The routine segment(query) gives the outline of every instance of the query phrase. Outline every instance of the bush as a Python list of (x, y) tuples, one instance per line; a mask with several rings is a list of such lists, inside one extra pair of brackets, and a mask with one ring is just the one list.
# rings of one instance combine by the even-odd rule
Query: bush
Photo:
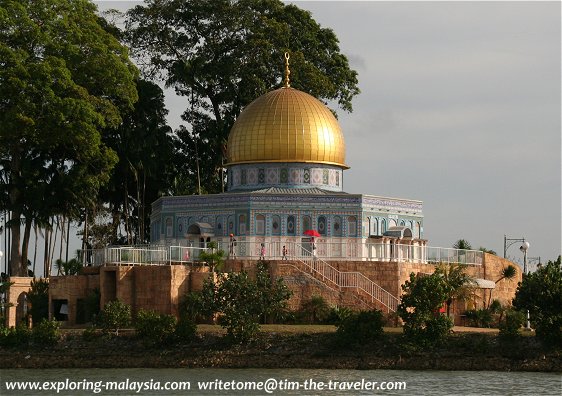
[(519, 335), (519, 330), (523, 324), (525, 320), (525, 316), (522, 312), (510, 309), (505, 312), (504, 318), (499, 324), (499, 334), (501, 339), (508, 340), (517, 338)]
[(52, 345), (56, 344), (59, 340), (61, 336), (59, 329), (60, 323), (55, 320), (51, 320), (43, 319), (40, 323), (34, 326), (32, 332), (32, 339), (36, 344), (41, 345)]
[(338, 325), (342, 323), (347, 318), (354, 314), (354, 311), (347, 307), (341, 307), (335, 306), (330, 309), (327, 317), (324, 321), (325, 324), (329, 324)]
[(91, 326), (87, 328), (82, 332), (82, 336), (83, 340), (89, 342), (94, 340), (100, 337), (100, 334), (99, 334), (94, 326)]
[(346, 345), (357, 344), (365, 344), (377, 339), (383, 334), (383, 313), (378, 310), (373, 310), (371, 311), (361, 311), (358, 313), (354, 313), (348, 316), (338, 325), (336, 333), (339, 342)]
[(478, 327), (482, 328), (486, 327), (490, 327), (493, 321), (492, 313), (490, 309), (480, 309), (476, 310), (469, 310), (465, 313), (470, 325), (474, 327)]
[(160, 314), (154, 311), (147, 311), (141, 309), (138, 313), (135, 322), (135, 326), (136, 334), (140, 337), (155, 343), (160, 343), (171, 339), (175, 331), (177, 319), (172, 315)]
[(4, 326), (0, 326), (0, 345), (7, 347), (19, 347), (27, 345), (31, 337), (31, 332), (24, 324), (20, 324), (14, 328), (8, 328)]
[(97, 323), (105, 333), (114, 332), (117, 336), (119, 330), (129, 325), (131, 320), (131, 311), (130, 306), (124, 304), (117, 299), (106, 304), (98, 316)]
[(42, 278), (36, 279), (34, 278), (31, 283), (31, 288), (28, 294), (28, 300), (31, 304), (30, 313), (33, 319), (34, 323), (38, 323), (44, 319), (48, 319), (49, 301), (48, 292), (49, 288), (49, 284), (47, 280)]
[(188, 318), (184, 317), (180, 317), (176, 324), (174, 335), (177, 340), (180, 341), (188, 342), (192, 341), (195, 337), (197, 328), (196, 324)]

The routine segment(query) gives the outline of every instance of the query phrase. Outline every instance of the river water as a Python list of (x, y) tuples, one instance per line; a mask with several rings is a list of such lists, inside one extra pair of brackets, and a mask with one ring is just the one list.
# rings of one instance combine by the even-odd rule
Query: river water
[[(396, 395), (555, 395), (562, 396), (562, 373), (471, 371), (339, 370), (307, 369), (51, 369), (45, 370), (12, 369), (1, 371), (0, 395), (202, 395), (371, 395), (375, 394)], [(7, 386), (28, 386), (27, 390), (8, 390)], [(42, 386), (41, 390), (30, 390), (29, 386)], [(25, 381), (18, 384), (10, 381)], [(35, 384), (25, 383), (35, 380)]]

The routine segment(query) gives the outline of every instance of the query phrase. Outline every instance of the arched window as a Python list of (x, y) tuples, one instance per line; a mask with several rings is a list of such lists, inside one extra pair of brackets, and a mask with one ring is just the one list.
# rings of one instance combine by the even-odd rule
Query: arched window
[(173, 235), (173, 223), (172, 218), (168, 217), (166, 220), (166, 237), (172, 237)]
[(301, 234), (308, 230), (312, 229), (312, 224), (310, 216), (303, 216), (302, 219), (302, 227)]
[(414, 237), (421, 239), (422, 238), (422, 234), (421, 230), (422, 230), (421, 224), (420, 222), (416, 222), (414, 226)]
[(405, 220), (401, 220), (400, 222), (400, 226), (405, 226), (406, 224)]
[(390, 219), (389, 222), (389, 227), (393, 227), (397, 226), (397, 221), (393, 219)]
[(287, 235), (292, 236), (296, 235), (296, 226), (295, 217), (293, 216), (288, 216), (287, 221)]
[(342, 235), (342, 220), (340, 216), (336, 216), (334, 217), (333, 228), (333, 236), (337, 237), (341, 237)]
[(381, 220), (380, 235), (383, 235), (387, 230), (387, 223), (386, 219), (383, 219)]
[(378, 218), (373, 218), (373, 224), (372, 235), (379, 235), (379, 229)]
[(272, 235), (281, 235), (281, 221), (280, 216), (276, 215), (275, 214), (272, 218)]
[(216, 217), (215, 226), (215, 234), (216, 236), (220, 236), (224, 235), (224, 220), (222, 216), (218, 216)]
[(181, 236), (182, 236), (183, 228), (183, 219), (180, 217), (178, 217), (176, 221), (178, 225), (178, 235)]
[(327, 233), (327, 229), (326, 218), (325, 216), (321, 216), (319, 217), (318, 218), (318, 232), (323, 236), (325, 236)]
[(234, 223), (234, 219), (232, 215), (231, 215), (229, 216), (228, 217), (227, 224), (228, 228), (227, 230), (228, 234), (234, 234), (235, 232)]
[(354, 237), (357, 236), (357, 218), (354, 216), (349, 216), (347, 220), (348, 220), (348, 236)]
[(256, 230), (256, 235), (265, 235), (265, 216), (260, 214), (259, 213), (256, 217), (256, 226), (255, 224)]
[(238, 234), (241, 235), (245, 235), (246, 233), (246, 218), (245, 214), (240, 214), (238, 218)]

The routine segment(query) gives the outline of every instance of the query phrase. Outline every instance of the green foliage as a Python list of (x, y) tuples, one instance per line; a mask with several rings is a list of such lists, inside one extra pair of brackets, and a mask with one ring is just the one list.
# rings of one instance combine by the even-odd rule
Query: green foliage
[(152, 202), (168, 191), (173, 175), (173, 150), (171, 134), (171, 128), (167, 125), (164, 93), (157, 84), (141, 79), (135, 81), (139, 98), (132, 111), (123, 115), (123, 121), (118, 128), (104, 129), (103, 142), (117, 153), (119, 159), (112, 172), (108, 183), (101, 188), (99, 196), (102, 202), (107, 202), (109, 207), (109, 216), (99, 216), (88, 235), (93, 237), (93, 245), (104, 248), (107, 244), (135, 244), (148, 243), (151, 207)]
[(131, 321), (131, 310), (130, 306), (125, 304), (118, 300), (113, 300), (115, 301), (108, 302), (100, 313), (97, 318), (97, 323), (105, 333), (113, 332), (117, 336), (119, 330), (129, 325)]
[(256, 267), (256, 277), (255, 281), (259, 298), (258, 304), (262, 307), (262, 312), (261, 319), (263, 323), (268, 323), (270, 319), (274, 319), (283, 320), (287, 313), (287, 302), (291, 296), (292, 292), (287, 287), (281, 278), (278, 278), (275, 282), (271, 277), (269, 271), (269, 265), (267, 261), (259, 260)]
[(99, 338), (101, 335), (97, 330), (95, 326), (91, 326), (87, 327), (82, 333), (82, 337), (84, 341), (89, 342)]
[(187, 97), (190, 101), (182, 117), (192, 128), (179, 127), (175, 143), (178, 154), (176, 161), (179, 176), (174, 186), (174, 193), (192, 194), (198, 191), (196, 158), (199, 158), (201, 182), (205, 193), (220, 192), (222, 184), (220, 168), (226, 160), (223, 149), (230, 130), (241, 110), (257, 97), (274, 88), (279, 87), (283, 73), (283, 52), (291, 52), (291, 85), (325, 101), (337, 102), (345, 111), (352, 111), (351, 99), (359, 93), (357, 73), (349, 67), (348, 59), (340, 51), (337, 38), (332, 30), (321, 27), (308, 12), (277, 0), (267, 1), (234, 1), (222, 0), (212, 1), (184, 0), (160, 1), (151, 0), (129, 12), (126, 25), (129, 41), (140, 57), (150, 61), (145, 70), (147, 74), (163, 76), (167, 86), (175, 88), (176, 92)]
[(82, 268), (82, 263), (76, 259), (72, 259), (66, 262), (65, 262), (60, 259), (55, 260), (55, 266), (56, 266), (60, 274), (66, 276), (71, 275), (75, 275), (79, 274)]
[(507, 340), (512, 340), (516, 339), (519, 335), (519, 331), (523, 324), (525, 320), (525, 316), (522, 312), (511, 309), (507, 309), (504, 314), (504, 319), (499, 321), (499, 331), (500, 339)]
[(195, 338), (197, 329), (196, 323), (186, 317), (180, 316), (180, 318), (177, 322), (175, 328), (174, 335), (177, 340), (186, 342), (190, 342)]
[(328, 318), (331, 309), (329, 305), (323, 297), (318, 295), (313, 295), (309, 300), (305, 301), (302, 305), (301, 312), (305, 318), (307, 323), (313, 324), (320, 323), (324, 321)]
[(538, 268), (536, 272), (525, 275), (517, 290), (513, 304), (514, 308), (521, 311), (529, 310), (532, 328), (535, 328), (537, 338), (546, 345), (558, 347), (562, 347), (562, 273), (561, 256), (555, 261), (550, 261), (545, 265)]
[(462, 239), (459, 239), (454, 243), (452, 247), (456, 249), (467, 250), (471, 250), (472, 248), (471, 244), (466, 240)]
[(203, 306), (203, 301), (202, 297), (201, 292), (190, 292), (185, 295), (183, 299), (180, 303), (180, 317), (183, 317), (195, 323), (201, 323), (206, 319), (206, 315), (202, 313), (212, 311), (212, 307), (211, 309), (206, 309)]
[[(18, 219), (10, 224), (14, 246), (25, 246), (29, 243), (29, 233), (25, 232), (22, 245), (19, 219), (23, 219), (27, 232), (33, 223), (46, 224), (50, 216), (61, 215), (77, 218), (82, 209), (92, 203), (100, 186), (108, 180), (110, 171), (117, 160), (115, 153), (102, 143), (100, 131), (103, 127), (115, 127), (121, 123), (120, 112), (131, 108), (137, 97), (134, 80), (139, 72), (128, 58), (128, 50), (107, 31), (92, 2), (85, 0), (40, 0), (36, 1), (3, 1), (0, 5), (0, 57), (2, 64), (0, 71), (0, 98), (10, 98), (0, 102), (0, 205), (11, 212), (11, 219)], [(9, 272), (16, 276), (25, 276), (27, 272), (27, 249), (12, 249)]]
[(6, 318), (5, 314), (10, 306), (13, 306), (13, 304), (9, 303), (7, 299), (7, 296), (9, 289), (13, 283), (8, 281), (8, 276), (4, 273), (2, 273), (0, 279), (0, 326), (3, 326), (6, 322)]
[(137, 313), (134, 325), (135, 327), (136, 333), (139, 337), (154, 343), (161, 343), (170, 340), (174, 335), (177, 323), (176, 319), (173, 315), (160, 314), (154, 311), (141, 310)]
[(357, 313), (353, 313), (345, 318), (337, 327), (336, 335), (339, 342), (345, 345), (363, 345), (368, 343), (381, 337), (383, 333), (383, 328), (384, 316), (382, 311), (376, 310), (370, 311), (361, 311)]
[(471, 326), (475, 327), (488, 328), (492, 325), (493, 319), (492, 315), (492, 311), (489, 309), (483, 308), (485, 309), (471, 310), (467, 310), (465, 314), (467, 319), (468, 319)]
[(246, 271), (220, 274), (216, 283), (212, 279), (208, 279), (204, 284), (201, 294), (201, 300), (202, 314), (206, 315), (219, 314), (219, 324), (227, 330), (227, 336), (236, 342), (246, 342), (252, 340), (259, 330), (259, 320), (262, 315), (268, 316), (286, 307), (286, 303), (290, 295), (289, 289), (281, 282), (272, 282), (265, 263), (257, 266), (256, 281), (252, 280)]
[(208, 250), (204, 251), (199, 254), (199, 260), (205, 262), (209, 265), (212, 273), (216, 271), (220, 272), (224, 263), (225, 257), (225, 253), (223, 250), (217, 249), (217, 246), (215, 242), (210, 242), (208, 245)]
[(447, 317), (450, 315), (450, 308), (453, 301), (455, 299), (468, 297), (473, 291), (472, 282), (472, 278), (466, 274), (466, 266), (459, 263), (445, 263), (441, 262), (436, 267), (435, 274), (442, 278), (445, 291), (447, 296), (445, 300)]
[(482, 246), (478, 248), (478, 250), (483, 252), (486, 253), (490, 254), (497, 255), (497, 254), (494, 250), (488, 249), (484, 247), (483, 248)]
[(32, 339), (35, 344), (42, 345), (53, 345), (57, 343), (61, 337), (59, 329), (61, 324), (55, 320), (51, 320), (43, 319), (37, 324), (35, 324), (32, 330)]
[(449, 318), (440, 315), (439, 310), (449, 295), (449, 289), (443, 277), (438, 273), (425, 276), (417, 276), (411, 272), (410, 279), (402, 287), (404, 293), (401, 298), (401, 302), (398, 307), (398, 313), (404, 322), (404, 333), (406, 337), (418, 344), (435, 344), (444, 338), (452, 328), (452, 324)]
[(49, 301), (48, 296), (49, 284), (47, 280), (42, 278), (36, 279), (34, 278), (31, 282), (31, 286), (30, 290), (28, 294), (28, 300), (31, 304), (31, 308), (30, 313), (33, 319), (33, 323), (38, 323), (42, 320), (48, 318), (48, 307)]
[(20, 323), (16, 327), (8, 328), (0, 324), (0, 345), (7, 347), (20, 347), (27, 346), (31, 338), (31, 332), (24, 324)]
[(324, 321), (324, 323), (338, 325), (347, 318), (354, 314), (353, 310), (347, 307), (332, 306), (330, 309), (329, 313), (327, 317)]

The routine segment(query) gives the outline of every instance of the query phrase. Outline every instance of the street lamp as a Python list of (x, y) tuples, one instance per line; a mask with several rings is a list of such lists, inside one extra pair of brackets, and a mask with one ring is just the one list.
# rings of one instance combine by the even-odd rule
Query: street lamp
[[(524, 257), (523, 256), (524, 263), (524, 267), (523, 272), (527, 277), (527, 250), (528, 250), (530, 246), (529, 242), (524, 241), (520, 247), (520, 249), (523, 253)], [(529, 331), (530, 329), (530, 317), (529, 310), (527, 310), (527, 320), (526, 327), (525, 329)]]
[(507, 250), (510, 246), (518, 242), (522, 242), (525, 243), (525, 238), (507, 238), (506, 234), (505, 236), (504, 234), (504, 253), (503, 258), (506, 258)]

